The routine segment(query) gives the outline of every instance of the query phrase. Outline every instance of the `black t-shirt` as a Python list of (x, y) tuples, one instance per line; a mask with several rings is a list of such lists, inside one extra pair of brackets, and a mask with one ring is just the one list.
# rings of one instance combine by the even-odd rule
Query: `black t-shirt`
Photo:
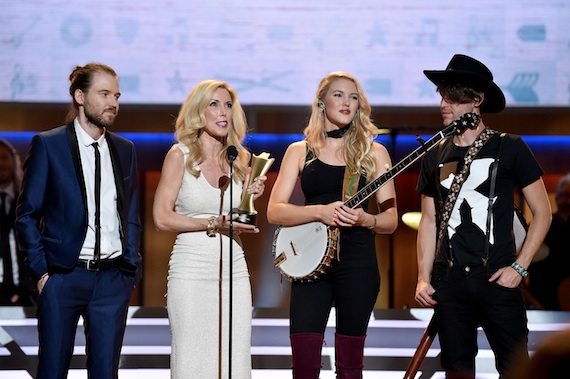
[[(452, 251), (453, 259), (458, 265), (480, 265), (484, 256), (486, 225), (492, 164), (495, 159), (501, 139), (499, 166), (496, 182), (490, 238), (489, 264), (502, 266), (511, 264), (516, 258), (513, 230), (514, 198), (515, 187), (523, 188), (539, 179), (543, 172), (527, 144), (518, 136), (505, 134), (502, 138), (498, 132), (489, 139), (472, 162), (448, 222), (447, 233), (441, 243), (441, 250), (436, 259), (443, 262), (450, 259), (450, 246)], [(423, 157), (417, 189), (422, 194), (434, 198), (438, 221), (441, 213), (441, 204), (446, 200), (449, 189), (455, 175), (461, 171), (468, 147), (460, 147), (453, 144), (452, 138), (448, 138), (441, 147), (435, 147)]]

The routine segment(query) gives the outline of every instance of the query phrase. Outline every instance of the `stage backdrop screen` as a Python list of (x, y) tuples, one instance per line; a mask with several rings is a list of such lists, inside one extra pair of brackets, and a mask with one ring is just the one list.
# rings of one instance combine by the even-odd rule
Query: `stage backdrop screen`
[(467, 54), (484, 62), (494, 73), (496, 82), (505, 92), (508, 106), (564, 107), (570, 104), (570, 3), (566, 0), (480, 0), (473, 2), (450, 0), (359, 0), (355, 1), (321, 0), (121, 0), (0, 0), (0, 102), (69, 102), (69, 74), (74, 66), (94, 61), (109, 64), (121, 77), (122, 103), (149, 104), (180, 104), (192, 87), (202, 80), (214, 78), (226, 81), (237, 90), (242, 103), (250, 105), (305, 105), (310, 103), (320, 79), (331, 71), (347, 71), (356, 76), (362, 83), (372, 104), (379, 106), (432, 106), (439, 103), (435, 88), (422, 74), (424, 69), (444, 69), (452, 56), (457, 53)]

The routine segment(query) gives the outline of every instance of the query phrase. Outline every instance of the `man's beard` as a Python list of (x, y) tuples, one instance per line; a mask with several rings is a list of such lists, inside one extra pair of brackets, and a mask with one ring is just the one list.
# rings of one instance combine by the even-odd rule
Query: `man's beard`
[(106, 128), (110, 127), (113, 123), (114, 122), (114, 118), (109, 121), (104, 118), (103, 115), (96, 115), (90, 111), (89, 107), (85, 107), (85, 114), (87, 121), (100, 128)]

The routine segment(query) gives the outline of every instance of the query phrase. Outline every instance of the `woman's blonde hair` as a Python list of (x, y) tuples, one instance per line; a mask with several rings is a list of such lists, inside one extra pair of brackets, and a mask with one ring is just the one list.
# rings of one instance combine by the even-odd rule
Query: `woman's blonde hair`
[(312, 103), (312, 109), (309, 122), (304, 132), (306, 142), (313, 158), (305, 164), (317, 158), (320, 149), (323, 145), (326, 137), (325, 130), (325, 114), (320, 109), (319, 104), (329, 90), (332, 83), (336, 80), (342, 78), (350, 80), (355, 84), (357, 91), (359, 103), (358, 109), (349, 129), (343, 138), (345, 147), (344, 152), (346, 164), (350, 168), (352, 173), (358, 173), (364, 175), (368, 183), (374, 179), (377, 168), (373, 147), (372, 145), (377, 128), (372, 122), (370, 116), (371, 112), (371, 108), (360, 82), (353, 76), (345, 72), (331, 72), (321, 80)]
[(206, 125), (205, 112), (211, 101), (216, 90), (221, 87), (229, 92), (232, 103), (232, 121), (227, 135), (223, 141), (223, 147), (216, 159), (222, 168), (226, 160), (228, 147), (233, 145), (237, 148), (238, 156), (234, 162), (234, 173), (236, 181), (244, 181), (250, 154), (243, 145), (244, 138), (247, 132), (247, 123), (244, 111), (240, 104), (235, 90), (226, 83), (218, 80), (205, 80), (194, 87), (185, 99), (175, 123), (175, 136), (178, 142), (187, 146), (190, 152), (186, 164), (187, 170), (197, 178), (201, 172), (194, 167), (201, 163), (205, 157), (199, 137)]

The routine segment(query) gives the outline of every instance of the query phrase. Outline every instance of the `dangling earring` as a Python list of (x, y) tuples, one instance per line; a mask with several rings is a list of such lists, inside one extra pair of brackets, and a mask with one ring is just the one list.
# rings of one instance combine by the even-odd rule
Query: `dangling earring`
[(319, 99), (318, 102), (318, 106), (319, 108), (318, 113), (319, 111), (319, 116), (323, 117), (325, 110), (324, 103), (323, 101)]

